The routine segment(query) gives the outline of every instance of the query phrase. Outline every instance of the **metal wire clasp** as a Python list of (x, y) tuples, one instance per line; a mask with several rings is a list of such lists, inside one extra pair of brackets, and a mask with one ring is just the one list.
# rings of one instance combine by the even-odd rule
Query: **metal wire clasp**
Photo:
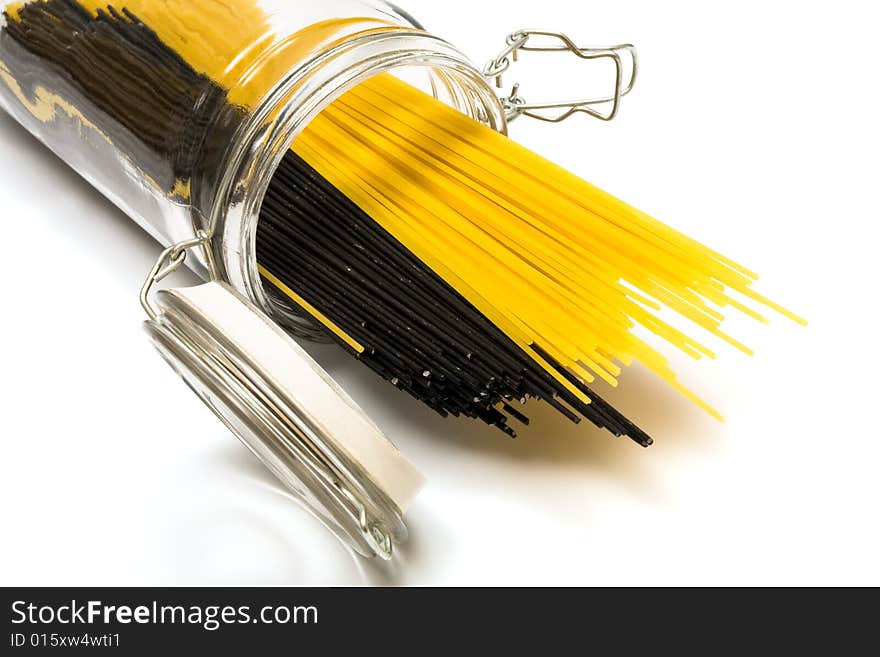
[(212, 258), (207, 248), (209, 237), (206, 232), (199, 230), (194, 238), (176, 243), (163, 251), (144, 283), (140, 293), (140, 303), (151, 320), (156, 320), (158, 315), (150, 302), (149, 295), (154, 285), (160, 282), (183, 265), (186, 261), (188, 251), (193, 248), (200, 247), (204, 248), (212, 279), (214, 275), (214, 268), (212, 264)]
[[(579, 47), (567, 36), (560, 32), (531, 29), (522, 29), (512, 33), (506, 38), (507, 47), (494, 59), (487, 64), (483, 72), (484, 76), (495, 80), (498, 89), (503, 87), (502, 77), (519, 58), (519, 52), (571, 53), (584, 60), (609, 59), (614, 63), (616, 72), (614, 91), (610, 96), (569, 101), (542, 103), (529, 103), (519, 93), (520, 83), (514, 84), (511, 94), (502, 98), (509, 122), (523, 115), (546, 122), (558, 123), (577, 113), (584, 113), (604, 121), (610, 121), (617, 115), (621, 98), (632, 92), (638, 73), (638, 59), (635, 47), (631, 44), (602, 47)], [(631, 61), (631, 72), (626, 80), (624, 63), (622, 53), (626, 54)], [(551, 40), (549, 45), (535, 45), (534, 37), (542, 37)], [(603, 112), (596, 106), (611, 106)], [(551, 110), (565, 110), (561, 113), (551, 114)]]

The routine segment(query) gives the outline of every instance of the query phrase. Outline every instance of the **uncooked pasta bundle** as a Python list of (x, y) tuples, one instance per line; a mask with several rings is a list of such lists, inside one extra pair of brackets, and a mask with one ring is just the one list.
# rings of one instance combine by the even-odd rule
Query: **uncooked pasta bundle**
[[(376, 221), (388, 241), (400, 244), (504, 335), (501, 340), (527, 359), (527, 367), (546, 379), (557, 397), (577, 409), (602, 401), (586, 386), (598, 379), (616, 387), (622, 366), (638, 360), (714, 416), (721, 416), (677, 380), (664, 355), (633, 332), (637, 324), (694, 358), (715, 357), (713, 349), (660, 319), (657, 310), (669, 307), (706, 332), (748, 354), (752, 351), (722, 330), (724, 311), (740, 311), (761, 322), (768, 321), (753, 306), (767, 306), (802, 324), (801, 319), (753, 290), (754, 273), (628, 205), (390, 75), (382, 75), (365, 82), (333, 103), (303, 131), (282, 168), (291, 170), (294, 186), (307, 175), (351, 199), (361, 222)], [(339, 314), (325, 291), (314, 290), (311, 303), (339, 318), (331, 329), (351, 344), (347, 331), (370, 344), (374, 309), (352, 314), (355, 303), (338, 304)], [(264, 241), (265, 276), (286, 294), (307, 283), (298, 263), (292, 272), (283, 262), (303, 262), (280, 251), (278, 231)], [(315, 245), (329, 239), (314, 256), (317, 275), (323, 276), (322, 255), (352, 241), (358, 226), (342, 227), (331, 237), (310, 238)], [(423, 366), (426, 379), (436, 374), (429, 359), (410, 369), (406, 387), (418, 386)], [(279, 226), (297, 221), (296, 201), (286, 209), (268, 208), (264, 212), (273, 214)], [(412, 309), (404, 323), (420, 317), (436, 328), (437, 311)], [(386, 266), (364, 268), (365, 281), (373, 282)], [(507, 391), (500, 410), (509, 412), (513, 391)], [(288, 273), (284, 283), (270, 271), (275, 267)], [(401, 372), (390, 368), (391, 379), (401, 386)], [(351, 288), (350, 277), (342, 277), (339, 288)], [(335, 223), (319, 214), (318, 223)]]

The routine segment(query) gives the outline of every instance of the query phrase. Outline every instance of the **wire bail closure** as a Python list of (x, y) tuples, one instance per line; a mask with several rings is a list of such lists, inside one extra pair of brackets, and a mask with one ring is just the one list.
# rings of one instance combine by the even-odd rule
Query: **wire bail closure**
[(162, 252), (143, 285), (140, 294), (140, 303), (151, 320), (156, 320), (158, 315), (149, 298), (150, 292), (155, 285), (180, 268), (186, 261), (188, 251), (193, 248), (202, 247), (208, 267), (211, 280), (216, 280), (216, 269), (214, 265), (213, 258), (208, 247), (210, 238), (205, 231), (199, 230), (194, 238), (171, 245)]
[[(580, 47), (567, 36), (560, 32), (531, 29), (523, 29), (510, 33), (506, 38), (507, 47), (494, 59), (487, 64), (483, 71), (485, 78), (494, 79), (498, 89), (503, 88), (503, 76), (519, 58), (519, 52), (571, 53), (584, 60), (609, 59), (614, 63), (616, 74), (613, 94), (603, 97), (569, 101), (542, 103), (529, 103), (520, 94), (520, 83), (514, 84), (511, 93), (501, 99), (507, 114), (508, 121), (512, 121), (521, 116), (525, 116), (545, 122), (558, 123), (563, 121), (577, 113), (584, 113), (604, 121), (611, 121), (616, 117), (621, 99), (632, 91), (637, 78), (639, 64), (636, 49), (631, 43), (605, 47)], [(558, 45), (537, 46), (528, 44), (534, 37), (543, 37), (554, 40)], [(623, 53), (631, 60), (631, 73), (625, 82)], [(607, 111), (602, 111), (596, 106), (611, 105)], [(551, 110), (566, 110), (559, 114), (547, 113)]]

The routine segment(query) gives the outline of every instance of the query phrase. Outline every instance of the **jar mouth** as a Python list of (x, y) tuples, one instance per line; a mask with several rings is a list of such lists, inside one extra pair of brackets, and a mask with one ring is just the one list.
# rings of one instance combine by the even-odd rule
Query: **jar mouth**
[(372, 77), (387, 72), (418, 68), (426, 71), (436, 97), (440, 86), (448, 93), (440, 99), (474, 119), (504, 134), (507, 129), (506, 116), (500, 100), (480, 71), (459, 51), (444, 40), (411, 28), (394, 28), (352, 37), (293, 70), (260, 105), (236, 136), (215, 200), (210, 219), (211, 232), (220, 238), (213, 241), (220, 276), (245, 295), (275, 321), (297, 336), (316, 341), (329, 340), (323, 328), (288, 302), (265, 291), (258, 269), (256, 243), (261, 208), (273, 176), (295, 140), (309, 122), (340, 96)]

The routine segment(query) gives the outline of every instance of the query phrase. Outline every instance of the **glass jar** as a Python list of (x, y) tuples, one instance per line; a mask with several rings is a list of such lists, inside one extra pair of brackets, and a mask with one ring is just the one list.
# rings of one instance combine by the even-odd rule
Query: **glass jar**
[[(425, 31), (409, 14), (386, 2), (331, 0), (292, 3), (285, 0), (125, 0), (118, 5), (94, 0), (35, 0), (0, 3), (0, 106), (167, 248), (149, 282), (185, 261), (204, 277), (212, 279), (203, 290), (162, 292), (153, 306), (141, 295), (151, 319), (146, 329), (163, 356), (199, 396), (302, 502), (361, 555), (390, 557), (391, 544), (407, 537), (401, 507), (421, 486), (420, 476), (346, 395), (293, 343), (284, 344), (261, 313), (299, 336), (320, 340), (324, 334), (310, 317), (264, 293), (256, 262), (256, 237), (261, 205), (275, 170), (301, 130), (331, 102), (370, 76), (391, 71), (473, 118), (500, 131), (506, 131), (505, 108), (479, 70), (451, 44)], [(290, 378), (295, 371), (310, 381), (305, 391)], [(278, 369), (279, 354), (288, 355), (290, 367)]]

